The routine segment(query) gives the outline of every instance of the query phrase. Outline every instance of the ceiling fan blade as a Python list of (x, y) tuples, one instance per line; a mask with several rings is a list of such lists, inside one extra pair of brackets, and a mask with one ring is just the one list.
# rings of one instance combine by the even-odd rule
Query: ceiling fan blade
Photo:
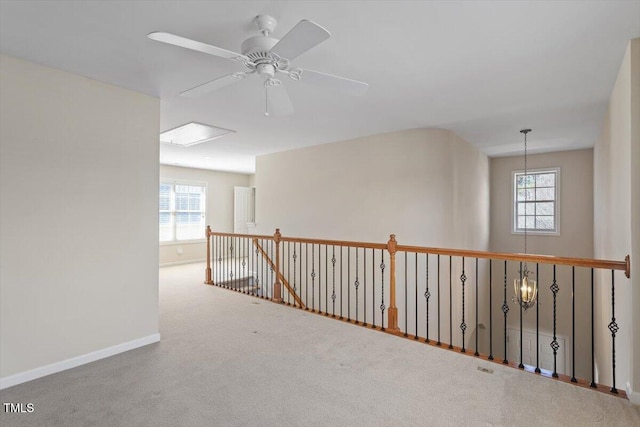
[(224, 58), (234, 60), (238, 60), (249, 61), (249, 58), (241, 54), (211, 45), (172, 34), (164, 32), (153, 32), (147, 35), (148, 38), (157, 41), (173, 45)]
[[(354, 95), (363, 95), (367, 90), (369, 85), (367, 83), (358, 81), (343, 77), (333, 75), (316, 71), (304, 69), (295, 69), (301, 71), (299, 78), (300, 81), (306, 82), (326, 88), (348, 93)], [(298, 78), (294, 78), (294, 80), (298, 80)]]
[(265, 111), (265, 115), (275, 114), (276, 115), (290, 115), (294, 113), (294, 109), (285, 87), (283, 83), (275, 86), (266, 86), (267, 95), (267, 110)]
[(213, 80), (202, 84), (195, 87), (187, 90), (180, 93), (180, 97), (181, 96), (192, 98), (197, 97), (229, 85), (244, 79), (248, 74), (244, 72), (238, 72), (230, 74), (226, 75)]
[(289, 60), (292, 60), (330, 37), (330, 33), (325, 29), (312, 21), (302, 20), (279, 40), (271, 50), (271, 52)]

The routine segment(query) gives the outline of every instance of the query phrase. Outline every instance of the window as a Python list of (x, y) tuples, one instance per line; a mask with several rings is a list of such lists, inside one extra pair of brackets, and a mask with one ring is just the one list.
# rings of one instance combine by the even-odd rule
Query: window
[(159, 194), (159, 237), (160, 242), (192, 240), (205, 239), (206, 196), (206, 184), (170, 182), (161, 182)]
[(558, 193), (560, 173), (559, 168), (528, 171), (526, 176), (523, 171), (513, 171), (513, 232), (518, 233), (526, 231), (538, 233), (559, 234), (559, 208)]

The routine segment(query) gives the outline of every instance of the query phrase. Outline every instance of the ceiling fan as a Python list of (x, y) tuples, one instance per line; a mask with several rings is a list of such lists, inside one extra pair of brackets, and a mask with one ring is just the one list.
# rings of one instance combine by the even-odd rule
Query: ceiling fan
[(356, 95), (364, 94), (368, 87), (367, 83), (316, 71), (291, 66), (291, 61), (330, 37), (330, 33), (318, 24), (308, 20), (302, 20), (280, 39), (270, 37), (277, 24), (276, 19), (268, 15), (259, 15), (254, 20), (261, 34), (247, 39), (241, 45), (242, 54), (166, 32), (152, 32), (146, 37), (157, 41), (240, 62), (246, 70), (225, 75), (182, 92), (181, 96), (196, 97), (245, 79), (249, 75), (254, 74), (262, 78), (265, 89), (265, 115), (269, 116), (269, 106), (274, 114), (293, 114), (293, 107), (282, 81), (278, 79), (279, 75), (286, 75), (293, 80), (306, 82)]

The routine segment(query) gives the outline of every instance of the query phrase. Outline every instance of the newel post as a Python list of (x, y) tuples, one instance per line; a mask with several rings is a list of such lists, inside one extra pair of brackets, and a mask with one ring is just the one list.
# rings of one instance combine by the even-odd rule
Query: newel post
[(274, 302), (281, 303), (283, 302), (282, 295), (281, 284), (279, 279), (280, 265), (280, 243), (281, 235), (279, 227), (274, 233), (275, 251), (275, 278), (273, 300)]
[(206, 226), (206, 233), (205, 231), (207, 241), (206, 244), (207, 249), (206, 262), (205, 279), (204, 283), (211, 285), (213, 284), (212, 278), (211, 259), (211, 230), (210, 226)]
[(388, 331), (393, 332), (400, 333), (398, 325), (398, 312), (396, 304), (396, 261), (395, 257), (397, 250), (397, 242), (394, 234), (391, 234), (387, 245), (387, 249), (389, 253), (390, 261), (390, 272), (389, 270), (390, 278), (389, 282), (390, 284), (390, 304), (388, 312)]

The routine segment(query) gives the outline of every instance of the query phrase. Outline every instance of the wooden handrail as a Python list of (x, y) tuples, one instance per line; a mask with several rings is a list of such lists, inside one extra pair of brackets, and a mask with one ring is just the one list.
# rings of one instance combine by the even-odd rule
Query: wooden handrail
[(274, 264), (266, 252), (258, 242), (258, 239), (252, 239), (254, 245), (262, 255), (267, 262), (270, 267), (276, 272), (277, 277), (281, 282), (284, 287), (293, 295), (295, 302), (297, 302), (300, 307), (303, 308), (305, 307), (301, 299), (297, 294), (291, 287), (287, 280), (284, 277), (280, 271), (276, 269)]
[[(533, 263), (580, 266), (590, 268), (596, 268), (625, 271), (625, 277), (630, 278), (630, 258), (628, 254), (623, 261), (584, 258), (562, 257), (546, 255), (496, 252), (416, 246), (399, 244), (395, 246), (396, 251), (454, 256), (515, 261), (525, 261)], [(278, 241), (283, 242), (305, 243), (375, 249), (389, 250), (388, 243), (381, 243), (305, 238), (280, 236)], [(207, 236), (224, 236), (257, 239), (274, 240), (274, 235), (260, 235), (214, 232), (207, 228)]]
[(448, 256), (461, 256), (475, 258), (494, 259), (516, 261), (525, 261), (533, 263), (564, 265), (568, 265), (593, 268), (598, 268), (625, 271), (626, 278), (630, 278), (630, 259), (628, 254), (625, 258), (625, 261), (619, 261), (595, 259), (563, 257), (552, 256), (533, 254), (519, 254), (481, 251), (454, 249), (435, 248), (403, 245), (397, 245), (396, 250), (399, 251), (415, 253), (436, 254)]

